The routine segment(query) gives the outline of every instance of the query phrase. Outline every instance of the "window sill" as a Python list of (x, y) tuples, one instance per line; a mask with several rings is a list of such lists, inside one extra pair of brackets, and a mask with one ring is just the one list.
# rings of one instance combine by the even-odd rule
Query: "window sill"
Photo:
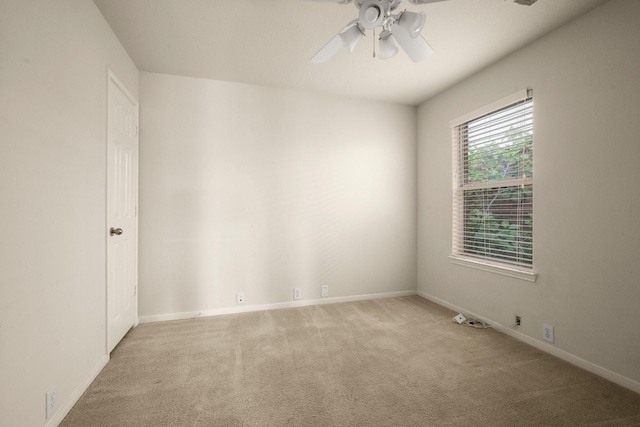
[(507, 266), (503, 266), (496, 264), (484, 262), (470, 258), (450, 255), (452, 256), (449, 256), (450, 262), (454, 264), (477, 269), (510, 277), (531, 282), (536, 282), (537, 274), (530, 272), (519, 270), (515, 268)]

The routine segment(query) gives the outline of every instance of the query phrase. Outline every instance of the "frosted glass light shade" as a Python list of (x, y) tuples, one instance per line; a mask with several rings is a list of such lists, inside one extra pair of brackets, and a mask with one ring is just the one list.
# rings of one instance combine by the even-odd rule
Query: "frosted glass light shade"
[(390, 32), (385, 31), (381, 35), (379, 42), (379, 55), (380, 59), (388, 59), (394, 56), (398, 53), (398, 49), (395, 45)]
[(356, 24), (344, 32), (339, 34), (340, 38), (341, 38), (344, 45), (351, 53), (363, 35), (363, 31), (360, 28), (358, 24)]
[(399, 17), (398, 26), (408, 32), (411, 38), (416, 38), (421, 32), (425, 24), (426, 18), (426, 14), (423, 12), (418, 13), (406, 11)]

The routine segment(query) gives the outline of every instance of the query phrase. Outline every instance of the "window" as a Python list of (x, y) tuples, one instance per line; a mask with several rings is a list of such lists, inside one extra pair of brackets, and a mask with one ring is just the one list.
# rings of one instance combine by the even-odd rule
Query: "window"
[(454, 158), (454, 169), (452, 260), (465, 264), (474, 264), (480, 268), (515, 276), (535, 280), (533, 273), (533, 106), (532, 91), (526, 90), (451, 122), (452, 123)]

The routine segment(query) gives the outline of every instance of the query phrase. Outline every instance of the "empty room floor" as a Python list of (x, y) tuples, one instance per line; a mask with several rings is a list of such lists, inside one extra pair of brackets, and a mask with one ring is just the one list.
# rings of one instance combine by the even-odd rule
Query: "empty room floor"
[(111, 354), (111, 360), (60, 425), (65, 426), (473, 426), (640, 426), (640, 395), (619, 386), (492, 329), (476, 329), (455, 324), (451, 319), (456, 313), (416, 296), (254, 312), (141, 325), (131, 331)]

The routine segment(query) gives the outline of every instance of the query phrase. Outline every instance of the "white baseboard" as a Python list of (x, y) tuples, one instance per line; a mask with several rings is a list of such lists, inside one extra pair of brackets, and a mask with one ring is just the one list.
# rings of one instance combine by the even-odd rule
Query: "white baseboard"
[(640, 393), (640, 382), (634, 380), (612, 371), (599, 365), (593, 363), (546, 343), (519, 332), (499, 323), (481, 316), (424, 292), (418, 291), (417, 294), (421, 297), (452, 310), (486, 322), (499, 328), (497, 330), (555, 356), (570, 363), (637, 393)]
[(75, 390), (71, 394), (58, 409), (54, 415), (49, 419), (45, 425), (45, 427), (57, 427), (63, 420), (84, 393), (109, 361), (109, 356), (104, 354), (99, 361), (89, 374)]
[(139, 323), (148, 323), (175, 320), (179, 320), (220, 315), (259, 311), (308, 306), (317, 305), (368, 300), (418, 295), (414, 289), (410, 291), (405, 291), (338, 297), (333, 297), (310, 300), (300, 300), (278, 303), (255, 305), (241, 305), (223, 308), (188, 312), (170, 313), (157, 315), (143, 316), (139, 316)]

